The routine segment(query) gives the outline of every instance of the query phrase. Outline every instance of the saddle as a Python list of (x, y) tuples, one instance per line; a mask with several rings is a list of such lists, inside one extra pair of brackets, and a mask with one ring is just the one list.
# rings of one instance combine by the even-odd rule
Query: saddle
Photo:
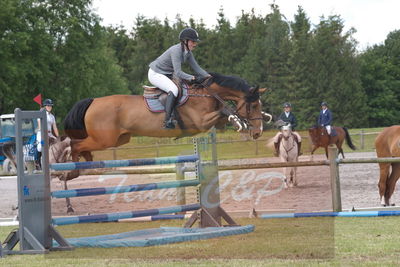
[[(165, 112), (165, 105), (167, 97), (167, 93), (157, 87), (144, 85), (143, 87), (144, 91), (143, 95), (147, 107), (149, 111), (157, 113)], [(186, 82), (182, 81), (183, 82), (178, 83), (174, 81), (178, 86), (179, 91), (177, 99), (176, 107), (184, 105), (187, 101), (189, 97), (188, 90), (189, 86)]]

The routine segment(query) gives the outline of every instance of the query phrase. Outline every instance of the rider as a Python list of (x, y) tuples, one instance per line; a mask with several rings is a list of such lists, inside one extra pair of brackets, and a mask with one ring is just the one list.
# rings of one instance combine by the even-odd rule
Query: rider
[[(47, 124), (47, 129), (49, 141), (49, 145), (55, 142), (58, 136), (59, 136), (59, 132), (56, 123), (55, 117), (52, 113), (52, 109), (54, 104), (52, 100), (50, 99), (45, 99), (42, 105), (45, 110), (46, 110)], [(42, 148), (41, 141), (40, 124), (40, 120), (38, 120), (38, 126), (37, 139), (38, 143), (37, 147), (38, 153), (38, 163), (40, 167), (41, 165), (41, 154)]]
[[(298, 156), (302, 155), (301, 150), (301, 136), (295, 130), (296, 125), (297, 127), (297, 122), (296, 118), (292, 112), (291, 111), (291, 103), (287, 102), (283, 104), (283, 111), (280, 115), (278, 119), (278, 120), (282, 120), (283, 122), (290, 123), (292, 131), (297, 140), (298, 146)], [(280, 130), (275, 136), (273, 139), (274, 140), (274, 144), (275, 150), (274, 155), (277, 156), (279, 155), (279, 143), (282, 137), (282, 134)]]
[[(179, 35), (180, 43), (173, 45), (149, 65), (148, 79), (153, 85), (166, 92), (168, 95), (166, 103), (165, 128), (170, 129), (176, 128), (171, 117), (175, 102), (175, 99), (178, 95), (178, 87), (171, 79), (173, 77), (198, 83), (204, 82), (204, 78), (211, 76), (207, 72), (200, 67), (196, 61), (192, 52), (195, 48), (200, 40), (197, 31), (191, 28), (184, 28)], [(188, 63), (197, 76), (190, 75), (182, 71), (181, 64), (186, 62)]]
[(328, 105), (326, 102), (322, 102), (321, 105), (321, 110), (318, 119), (318, 125), (322, 127), (325, 127), (329, 136), (331, 136), (331, 127), (333, 116), (332, 117), (332, 112), (328, 109)]
[(52, 112), (52, 109), (54, 104), (52, 100), (50, 99), (46, 99), (43, 101), (43, 105), (46, 111), (47, 119), (47, 128), (49, 139), (57, 139), (58, 135), (59, 137), (59, 132), (57, 127), (55, 117)]

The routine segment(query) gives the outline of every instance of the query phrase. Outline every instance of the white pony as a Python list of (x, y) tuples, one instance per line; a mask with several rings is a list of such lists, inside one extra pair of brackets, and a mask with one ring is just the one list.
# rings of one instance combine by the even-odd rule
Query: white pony
[[(294, 136), (292, 132), (291, 125), (289, 124), (281, 127), (282, 137), (280, 143), (279, 152), (279, 156), (282, 162), (298, 162), (298, 146)], [(296, 175), (297, 167), (286, 167), (285, 172), (286, 180), (285, 178), (286, 186), (290, 187), (297, 186), (297, 179)]]

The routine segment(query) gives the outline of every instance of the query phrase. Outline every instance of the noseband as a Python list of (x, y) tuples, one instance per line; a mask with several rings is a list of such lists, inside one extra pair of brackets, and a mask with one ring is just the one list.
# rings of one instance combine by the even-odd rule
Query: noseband
[[(207, 78), (202, 82), (201, 81), (201, 86), (206, 89), (210, 96), (216, 99), (223, 107), (227, 112), (228, 114), (229, 120), (233, 120), (236, 122), (241, 122), (244, 126), (246, 128), (250, 128), (247, 126), (252, 124), (250, 122), (254, 120), (263, 120), (263, 119), (262, 115), (261, 117), (250, 118), (251, 107), (251, 103), (255, 101), (249, 100), (253, 97), (245, 96), (246, 100), (238, 107), (235, 108), (237, 109), (232, 109), (231, 107), (227, 105), (226, 101), (221, 98), (217, 93), (214, 93), (209, 90), (209, 86), (211, 85), (212, 81), (212, 76)], [(243, 108), (244, 105), (246, 105), (246, 117), (244, 118), (239, 114), (239, 110)], [(255, 100), (259, 100), (259, 97)], [(197, 96), (199, 95), (194, 95)]]

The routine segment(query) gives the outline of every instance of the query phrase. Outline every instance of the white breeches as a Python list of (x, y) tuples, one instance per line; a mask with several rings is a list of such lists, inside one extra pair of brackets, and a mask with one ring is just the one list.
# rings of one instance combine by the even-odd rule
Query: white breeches
[(326, 125), (325, 127), (327, 131), (328, 135), (331, 135), (331, 126), (330, 125)]
[(173, 93), (176, 98), (178, 95), (178, 89), (174, 82), (171, 80), (166, 76), (162, 74), (160, 74), (154, 71), (150, 68), (149, 69), (148, 74), (148, 78), (151, 84), (168, 93), (171, 92)]

